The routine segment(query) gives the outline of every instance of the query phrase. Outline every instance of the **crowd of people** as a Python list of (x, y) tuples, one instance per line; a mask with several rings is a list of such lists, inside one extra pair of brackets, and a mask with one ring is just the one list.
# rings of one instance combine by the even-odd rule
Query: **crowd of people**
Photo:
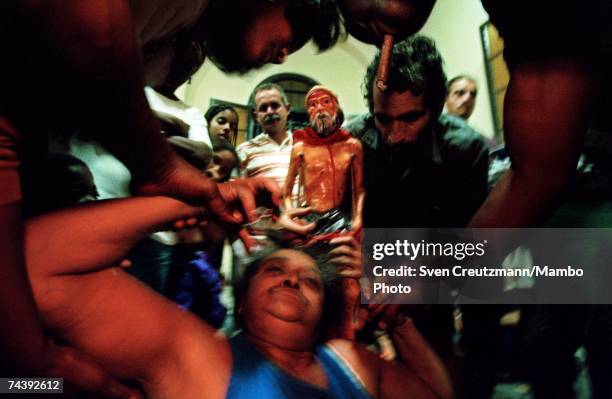
[[(504, 115), (505, 143), (512, 164), (489, 191), (489, 148), (483, 137), (468, 124), (478, 91), (476, 79), (464, 74), (448, 80), (434, 40), (415, 34), (428, 18), (435, 1), (397, 0), (198, 0), (193, 2), (161, 0), (58, 0), (7, 2), (0, 7), (1, 39), (5, 60), (0, 66), (0, 254), (0, 315), (6, 326), (0, 334), (0, 376), (64, 377), (66, 391), (78, 397), (146, 398), (490, 398), (496, 383), (495, 366), (504, 344), (499, 320), (507, 309), (497, 306), (360, 306), (358, 302), (362, 263), (359, 241), (362, 227), (533, 227), (549, 221), (570, 189), (597, 80), (604, 2), (501, 2), (481, 1), (506, 42), (506, 56), (511, 74)], [(173, 94), (208, 58), (226, 73), (243, 73), (269, 63), (281, 63), (311, 39), (323, 52), (347, 34), (381, 47), (385, 34), (394, 36), (385, 88), (376, 85), (381, 51), (372, 59), (362, 83), (368, 113), (346, 117), (333, 87), (315, 86), (305, 96), (309, 127), (292, 131), (287, 123), (292, 107), (282, 87), (268, 82), (253, 89), (253, 117), (263, 133), (235, 147), (240, 116), (231, 106), (213, 105), (203, 114), (182, 102)], [(608, 304), (577, 308), (540, 305), (522, 308), (525, 329), (524, 374), (537, 398), (572, 398), (572, 354), (584, 343), (588, 351), (593, 399), (612, 397), (612, 313)], [(457, 361), (454, 315), (461, 312), (464, 361)], [(235, 264), (229, 276), (222, 273), (222, 255), (231, 240)], [(563, 316), (571, 316), (571, 328), (561, 328)], [(231, 280), (230, 300), (223, 296)]]

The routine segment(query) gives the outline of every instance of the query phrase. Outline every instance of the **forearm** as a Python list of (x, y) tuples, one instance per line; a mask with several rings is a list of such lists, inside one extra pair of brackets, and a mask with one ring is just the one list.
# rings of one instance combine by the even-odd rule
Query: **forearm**
[[(14, 7), (14, 20), (10, 25), (15, 36), (20, 38), (20, 43), (15, 49), (14, 63), (18, 63), (24, 77), (24, 92), (15, 94), (19, 97), (30, 95), (35, 96), (43, 92), (44, 106), (57, 112), (61, 118), (79, 123), (84, 133), (97, 139), (126, 164), (135, 176), (148, 175), (159, 169), (159, 165), (167, 163), (172, 153), (160, 134), (160, 127), (149, 108), (144, 95), (143, 71), (140, 59), (141, 51), (132, 26), (132, 19), (127, 0), (63, 0), (35, 1), (27, 0)], [(29, 79), (31, 75), (35, 76), (42, 67), (53, 75), (52, 79)]]
[(554, 209), (554, 202), (574, 170), (586, 127), (585, 123), (593, 88), (593, 73), (588, 64), (573, 60), (553, 60), (520, 64), (514, 68), (506, 97), (505, 118), (506, 145), (512, 158), (512, 170), (502, 177), (483, 205), (469, 223), (469, 227), (527, 227), (536, 223)]
[(418, 331), (411, 319), (409, 319), (395, 328), (392, 335), (393, 343), (398, 355), (398, 360), (401, 364), (409, 369), (434, 393), (437, 398), (452, 398), (452, 386), (448, 375), (441, 361)]
[(500, 179), (483, 204), (470, 221), (468, 227), (474, 228), (493, 227), (525, 227), (530, 226), (545, 218), (555, 207), (556, 200), (563, 188), (568, 177), (558, 174), (547, 179), (543, 177), (539, 179), (535, 176), (538, 172), (530, 175), (518, 174), (512, 170), (508, 170)]
[(135, 197), (126, 199), (94, 202), (44, 215), (30, 220), (26, 224), (26, 259), (30, 272), (50, 275), (55, 274), (85, 272), (99, 269), (118, 263), (134, 244), (151, 233), (169, 227), (174, 221), (195, 217), (201, 214), (201, 208), (192, 207), (182, 202), (166, 197)]

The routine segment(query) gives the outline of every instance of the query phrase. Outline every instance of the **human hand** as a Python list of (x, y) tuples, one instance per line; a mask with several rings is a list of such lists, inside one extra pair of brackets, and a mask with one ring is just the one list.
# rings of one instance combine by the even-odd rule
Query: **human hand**
[(337, 267), (338, 275), (343, 279), (339, 282), (342, 295), (342, 319), (339, 331), (340, 336), (345, 339), (354, 340), (356, 336), (356, 332), (360, 330), (363, 326), (359, 319), (359, 314), (361, 287), (359, 281), (362, 275), (361, 260), (361, 253), (359, 243), (352, 234), (346, 234), (332, 239), (328, 242), (335, 247), (329, 252), (330, 257), (329, 262)]
[(63, 378), (65, 383), (66, 388), (114, 399), (139, 399), (144, 397), (136, 390), (130, 389), (121, 384), (94, 361), (85, 355), (74, 349), (62, 346), (49, 342), (46, 353), (48, 358), (40, 361), (47, 363), (48, 367), (42, 373), (44, 377), (57, 378)]
[(206, 215), (203, 211), (199, 218), (191, 218), (178, 220), (172, 224), (172, 230), (176, 232), (186, 229), (194, 228), (199, 226), (206, 220), (204, 216)]
[(362, 261), (360, 244), (352, 234), (347, 234), (331, 239), (329, 243), (336, 247), (329, 252), (331, 263), (337, 266), (340, 277), (347, 278), (352, 278), (357, 280), (362, 277)]
[(314, 222), (308, 223), (303, 222), (300, 218), (307, 215), (312, 212), (310, 206), (305, 208), (293, 208), (284, 210), (279, 217), (277, 221), (277, 229), (285, 230), (288, 235), (305, 236), (313, 230), (316, 225)]
[(412, 304), (371, 304), (367, 306), (367, 314), (366, 323), (374, 322), (379, 330), (390, 331), (399, 326), (404, 324), (406, 320), (419, 314), (428, 311), (432, 305)]
[(253, 177), (244, 179), (235, 179), (225, 183), (219, 184), (219, 188), (222, 198), (229, 204), (235, 206), (240, 204), (248, 222), (255, 222), (257, 218), (257, 214), (256, 209), (258, 204), (269, 207), (276, 207), (280, 204), (281, 189), (275, 181), (269, 178), (261, 177)]
[[(237, 224), (244, 220), (239, 210), (230, 208), (225, 197), (220, 193), (219, 188), (215, 182), (205, 176), (199, 171), (174, 154), (171, 159), (167, 160), (162, 171), (149, 176), (144, 181), (135, 177), (132, 182), (132, 191), (141, 195), (163, 195), (182, 200), (190, 204), (205, 205), (206, 209), (225, 222)], [(225, 194), (228, 198), (233, 199), (230, 195)], [(241, 196), (247, 196), (244, 192)]]

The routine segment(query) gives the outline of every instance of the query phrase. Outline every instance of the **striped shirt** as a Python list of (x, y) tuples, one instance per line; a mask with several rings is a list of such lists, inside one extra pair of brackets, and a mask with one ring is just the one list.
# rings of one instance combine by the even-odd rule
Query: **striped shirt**
[(247, 177), (263, 176), (272, 178), (283, 188), (288, 171), (293, 141), (291, 132), (287, 131), (288, 136), (280, 145), (267, 134), (263, 133), (248, 141), (238, 146), (237, 151), (242, 167), (242, 176)]

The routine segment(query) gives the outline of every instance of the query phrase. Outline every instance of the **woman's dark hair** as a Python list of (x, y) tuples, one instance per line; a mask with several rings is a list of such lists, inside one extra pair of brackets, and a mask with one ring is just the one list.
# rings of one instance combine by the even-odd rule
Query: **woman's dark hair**
[(236, 117), (237, 122), (238, 122), (239, 116), (235, 109), (231, 106), (226, 104), (217, 104), (210, 106), (205, 113), (204, 117), (207, 122), (209, 126), (211, 122), (214, 117), (218, 114), (226, 110), (230, 110)]
[[(248, 6), (236, 7), (236, 3), (224, 0), (211, 1), (206, 11), (202, 24), (206, 24), (206, 30), (212, 32), (224, 32), (208, 38), (204, 44), (206, 55), (218, 68), (227, 73), (238, 73), (243, 74), (252, 69), (263, 66), (265, 62), (261, 61), (248, 62), (243, 59), (240, 52), (235, 50), (237, 43), (242, 43), (245, 33), (254, 34), (241, 29), (254, 17)], [(328, 50), (341, 38), (345, 37), (340, 11), (335, 0), (292, 0), (287, 2), (283, 14), (291, 26), (294, 41), (288, 46), (291, 53), (304, 46), (311, 38), (320, 51)], [(234, 16), (236, 29), (226, 30), (226, 15)], [(267, 0), (273, 4), (275, 0)]]
[(324, 51), (330, 48), (340, 40), (346, 37), (343, 27), (338, 6), (335, 0), (294, 0), (289, 2), (285, 14), (291, 25), (294, 35), (294, 40), (292, 44), (292, 49), (295, 50), (299, 49), (311, 39), (320, 51)]
[[(234, 287), (235, 309), (239, 309), (249, 287), (251, 279), (257, 274), (263, 262), (276, 252), (282, 249), (289, 249), (299, 251), (309, 256), (314, 259), (318, 267), (324, 287), (324, 299), (322, 307), (322, 316), (318, 331), (318, 340), (324, 340), (327, 332), (335, 328), (340, 320), (342, 297), (342, 293), (340, 289), (338, 276), (335, 266), (329, 263), (329, 251), (333, 248), (329, 244), (323, 243), (308, 248), (283, 246), (282, 244), (277, 244), (257, 252), (248, 260), (242, 276), (235, 282)], [(235, 311), (236, 325), (240, 328), (244, 327), (239, 314)]]
[[(216, 104), (209, 107), (205, 113), (205, 119), (209, 128), (214, 117), (222, 112), (228, 110), (235, 115), (237, 125), (239, 121), (239, 116), (236, 110), (232, 106), (225, 104)], [(236, 140), (237, 130), (236, 130), (231, 138), (233, 142)], [(210, 134), (210, 129), (209, 132), (209, 136), (211, 140), (215, 140)]]

